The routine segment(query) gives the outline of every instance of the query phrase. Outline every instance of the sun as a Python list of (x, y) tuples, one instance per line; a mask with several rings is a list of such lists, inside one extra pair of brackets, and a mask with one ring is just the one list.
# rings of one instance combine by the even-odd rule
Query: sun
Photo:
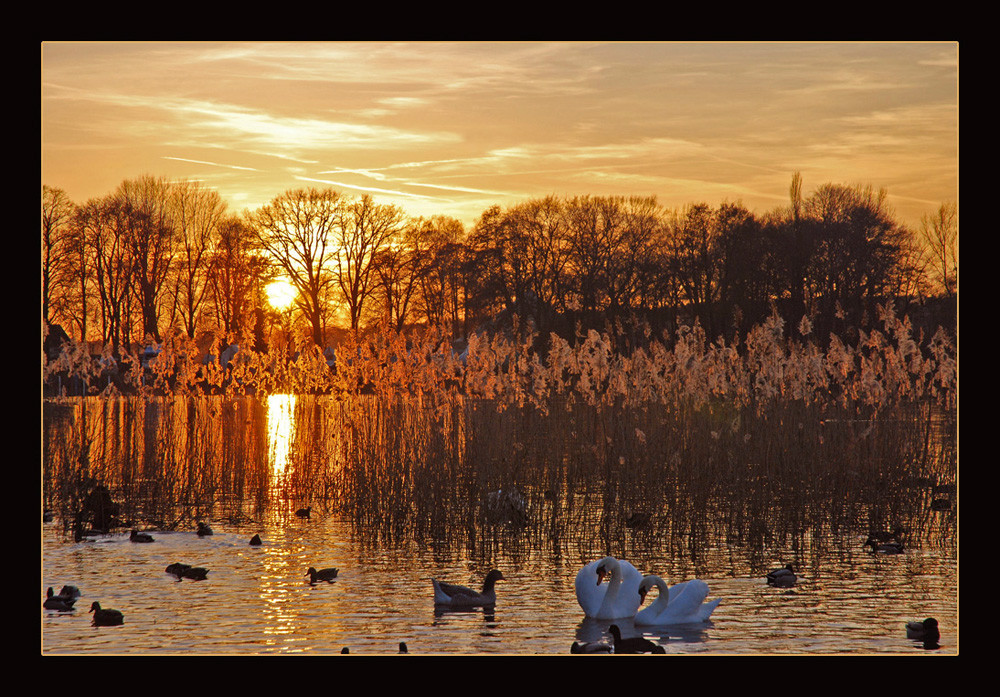
[(268, 300), (271, 306), (278, 310), (285, 310), (291, 305), (297, 295), (297, 291), (295, 287), (287, 281), (278, 280), (267, 285), (266, 290)]

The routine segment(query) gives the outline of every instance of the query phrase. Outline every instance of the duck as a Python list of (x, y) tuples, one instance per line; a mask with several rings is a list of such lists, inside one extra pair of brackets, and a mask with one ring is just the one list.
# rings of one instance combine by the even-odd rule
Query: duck
[(888, 542), (892, 541), (901, 542), (905, 533), (904, 529), (897, 524), (892, 531), (888, 531), (872, 529), (869, 533), (869, 538), (881, 542)]
[(490, 606), (494, 605), (496, 601), (495, 583), (505, 579), (502, 572), (496, 569), (491, 569), (487, 574), (484, 581), (482, 592), (478, 592), (468, 587), (448, 583), (432, 578), (435, 605), (464, 608)]
[(403, 654), (407, 654), (408, 652), (408, 648), (406, 643), (401, 641), (398, 646), (398, 653)]
[(90, 612), (93, 612), (93, 626), (109, 626), (122, 625), (124, 622), (123, 613), (114, 609), (105, 609), (101, 607), (98, 601), (93, 601)]
[(46, 600), (42, 603), (45, 609), (61, 611), (72, 611), (77, 597), (61, 594), (55, 595), (52, 587), (48, 587)]
[(780, 588), (788, 588), (794, 586), (797, 580), (792, 564), (787, 564), (785, 567), (769, 571), (766, 575), (766, 584)]
[(581, 642), (574, 641), (570, 648), (570, 654), (583, 654), (610, 653), (614, 652), (613, 645), (603, 641)]
[(166, 572), (174, 575), (181, 579), (185, 570), (191, 568), (191, 566), (186, 564), (180, 563), (175, 562), (167, 566), (165, 570)]
[(310, 584), (314, 584), (318, 581), (322, 581), (331, 582), (338, 577), (338, 568), (325, 568), (317, 571), (314, 567), (309, 567), (305, 575), (310, 576)]
[(870, 536), (869, 537), (864, 544), (871, 547), (873, 553), (890, 554), (900, 554), (904, 552), (904, 545), (900, 542), (879, 542)]
[(295, 511), (296, 516), (309, 519), (311, 515), (311, 506), (307, 507), (301, 508)]
[(197, 521), (197, 535), (200, 537), (213, 535), (213, 532), (209, 525), (201, 521)]
[(208, 568), (200, 567), (194, 567), (188, 566), (182, 570), (179, 576), (180, 577), (198, 581), (206, 579), (209, 572)]
[(73, 585), (64, 585), (60, 591), (59, 596), (75, 599), (80, 597), (81, 593), (78, 587)]
[(154, 538), (148, 533), (144, 532), (140, 532), (134, 529), (130, 532), (130, 541), (137, 543), (150, 543), (154, 541)]
[(664, 647), (641, 636), (637, 637), (622, 638), (620, 629), (616, 624), (612, 624), (609, 628), (613, 641), (614, 654), (628, 654), (649, 653), (666, 654)]
[(651, 518), (648, 513), (637, 512), (632, 514), (625, 519), (625, 525), (627, 528), (639, 530), (644, 530), (649, 528), (651, 523)]
[[(584, 566), (578, 573), (575, 580), (576, 597), (586, 616), (598, 619), (608, 619), (629, 618), (635, 615), (641, 602), (638, 590), (643, 575), (632, 565), (626, 561), (607, 556)], [(603, 578), (610, 575), (610, 579), (608, 585), (602, 585)]]
[(707, 622), (721, 601), (721, 597), (705, 602), (710, 590), (708, 584), (699, 578), (679, 583), (669, 588), (662, 578), (654, 574), (643, 576), (637, 594), (641, 605), (650, 589), (657, 588), (658, 596), (650, 606), (637, 612), (634, 621), (636, 625), (660, 625), (702, 623)]
[(249, 545), (254, 546), (259, 546), (263, 543), (259, 535), (260, 534), (256, 534), (249, 540)]
[(940, 637), (938, 622), (935, 618), (928, 618), (922, 621), (912, 621), (906, 623), (906, 634), (908, 639), (922, 641), (926, 644), (931, 643), (937, 643)]

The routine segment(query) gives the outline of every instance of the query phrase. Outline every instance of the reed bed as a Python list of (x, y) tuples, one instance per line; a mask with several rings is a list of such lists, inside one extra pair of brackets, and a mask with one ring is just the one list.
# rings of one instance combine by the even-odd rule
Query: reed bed
[[(776, 315), (734, 345), (709, 341), (699, 326), (685, 327), (673, 337), (650, 336), (627, 354), (615, 351), (608, 336), (592, 330), (571, 343), (553, 334), (543, 356), (536, 336), (471, 336), (465, 356), (454, 353), (449, 335), (436, 329), (419, 335), (381, 334), (340, 345), (335, 371), (317, 349), (302, 346), (297, 360), (282, 364), (243, 350), (225, 371), (197, 369), (189, 345), (166, 343), (149, 376), (131, 383), (137, 396), (123, 396), (113, 382), (97, 397), (45, 401), (44, 502), (70, 516), (94, 481), (106, 484), (121, 505), (121, 523), (175, 527), (213, 516), (239, 521), (286, 516), (299, 504), (346, 517), (374, 544), (409, 540), (463, 553), (489, 554), (502, 544), (509, 554), (542, 549), (578, 556), (658, 546), (695, 563), (706, 547), (719, 542), (757, 550), (807, 545), (812, 538), (905, 524), (916, 542), (940, 544), (954, 538), (957, 499), (951, 491), (947, 510), (930, 508), (936, 494), (957, 482), (957, 353), (943, 330), (920, 345), (906, 320), (883, 308), (882, 329), (863, 333), (853, 347), (834, 335), (819, 344), (805, 319), (790, 336)], [(287, 447), (278, 464), (271, 429), (278, 420), (274, 397), (286, 392)], [(57, 366), (64, 372), (74, 359), (68, 352)]]

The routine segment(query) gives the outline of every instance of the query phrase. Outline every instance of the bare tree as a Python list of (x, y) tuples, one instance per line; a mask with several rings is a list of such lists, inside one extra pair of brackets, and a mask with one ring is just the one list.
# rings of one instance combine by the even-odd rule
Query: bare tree
[(75, 275), (73, 266), (75, 245), (72, 222), (75, 211), (75, 206), (64, 190), (43, 185), (43, 198), (41, 227), (42, 241), (42, 305), (43, 317), (47, 322), (56, 318), (60, 320), (67, 319), (71, 316), (72, 296)]
[(217, 323), (225, 335), (235, 337), (237, 341), (244, 341), (244, 335), (252, 329), (250, 314), (255, 308), (262, 289), (263, 279), (268, 264), (256, 250), (257, 239), (246, 223), (237, 217), (227, 217), (219, 223), (219, 241), (214, 245), (209, 270), (209, 275)]
[(127, 239), (130, 227), (129, 212), (121, 199), (114, 195), (89, 201), (78, 209), (74, 223), (85, 241), (86, 252), (94, 271), (94, 284), (97, 291), (103, 342), (111, 344), (116, 352), (122, 345), (127, 344), (130, 332), (132, 279), (135, 263)]
[(376, 255), (394, 241), (402, 229), (405, 221), (402, 211), (394, 206), (375, 203), (371, 196), (366, 195), (346, 205), (342, 223), (335, 227), (337, 250), (335, 257), (337, 268), (337, 282), (340, 292), (349, 312), (351, 330), (358, 330), (365, 304), (373, 292), (377, 279), (374, 262)]
[(324, 317), (328, 307), (329, 287), (336, 282), (333, 271), (338, 259), (337, 251), (330, 246), (337, 243), (348, 216), (346, 206), (341, 194), (331, 189), (309, 188), (289, 191), (273, 199), (271, 203), (249, 214), (246, 220), (262, 247), (287, 276), (298, 292), (294, 303), (310, 323), (313, 339), (318, 347), (324, 344)]
[(953, 203), (946, 203), (941, 205), (933, 217), (925, 215), (921, 221), (920, 235), (926, 247), (929, 258), (930, 276), (938, 291), (948, 297), (954, 297), (957, 291), (958, 255), (958, 222), (957, 205)]
[(209, 276), (213, 260), (211, 250), (218, 240), (220, 225), (226, 210), (226, 205), (216, 191), (207, 189), (195, 182), (180, 182), (172, 186), (170, 199), (174, 223), (177, 231), (178, 250), (176, 267), (175, 296), (185, 330), (190, 338), (195, 338), (197, 322), (207, 293), (210, 287)]
[(174, 258), (176, 225), (171, 208), (171, 186), (166, 179), (149, 176), (143, 176), (133, 180), (125, 180), (118, 188), (115, 195), (122, 203), (127, 225), (126, 241), (130, 249), (134, 264), (133, 282), (141, 309), (143, 322), (143, 334), (160, 342), (159, 320), (164, 292)]

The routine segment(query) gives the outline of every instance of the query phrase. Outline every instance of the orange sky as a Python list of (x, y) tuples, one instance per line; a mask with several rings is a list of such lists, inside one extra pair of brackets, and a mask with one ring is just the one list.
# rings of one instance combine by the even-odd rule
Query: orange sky
[(235, 211), (257, 207), (289, 189), (327, 185), (352, 196), (368, 192), (381, 202), (399, 204), (410, 216), (449, 215), (471, 225), (484, 209), (548, 195), (654, 195), (667, 207), (740, 201), (758, 214), (787, 204), (792, 173), (801, 171), (805, 196), (822, 183), (867, 184), (886, 189), (900, 220), (912, 225), (958, 195), (958, 43), (463, 43), (54, 43), (42, 44), (42, 183), (64, 189), (77, 203), (112, 192), (122, 180), (145, 174), (201, 181), (218, 191)]

